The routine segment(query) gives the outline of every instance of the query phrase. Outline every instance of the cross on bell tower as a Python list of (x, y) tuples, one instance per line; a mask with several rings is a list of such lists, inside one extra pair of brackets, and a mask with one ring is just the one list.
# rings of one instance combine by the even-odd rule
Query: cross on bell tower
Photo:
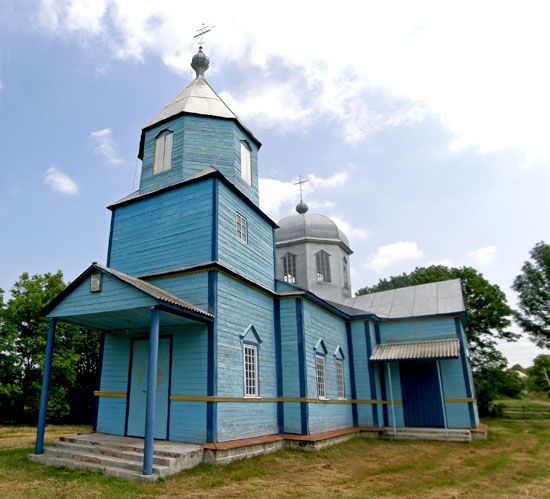
[(203, 22), (202, 25), (197, 31), (197, 34), (193, 37), (194, 39), (199, 38), (198, 42), (199, 44), (199, 50), (202, 49), (203, 45), (203, 39), (205, 34), (210, 32), (216, 26), (206, 26)]
[(297, 185), (299, 186), (300, 196), (300, 201), (299, 203), (296, 207), (296, 211), (300, 214), (305, 214), (308, 210), (309, 208), (307, 204), (303, 202), (303, 186), (308, 180), (304, 178), (300, 175), (297, 181), (294, 182), (293, 185)]

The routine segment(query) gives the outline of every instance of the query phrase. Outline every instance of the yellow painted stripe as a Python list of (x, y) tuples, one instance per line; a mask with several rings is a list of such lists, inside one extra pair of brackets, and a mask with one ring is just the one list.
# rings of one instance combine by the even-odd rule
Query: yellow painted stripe
[(332, 404), (393, 404), (398, 405), (403, 403), (399, 400), (392, 401), (378, 400), (351, 400), (329, 399), (281, 397), (272, 397), (254, 398), (236, 397), (202, 396), (170, 395), (170, 400), (175, 401), (208, 402), (225, 402), (248, 403), (262, 403), (285, 402), (293, 402), (297, 403), (304, 402), (309, 403)]
[(98, 391), (94, 391), (94, 396), (102, 397), (123, 398), (127, 398), (127, 393), (125, 392), (118, 392)]
[(474, 403), (478, 401), (474, 398), (447, 398), (446, 397), (445, 402), (454, 403)]

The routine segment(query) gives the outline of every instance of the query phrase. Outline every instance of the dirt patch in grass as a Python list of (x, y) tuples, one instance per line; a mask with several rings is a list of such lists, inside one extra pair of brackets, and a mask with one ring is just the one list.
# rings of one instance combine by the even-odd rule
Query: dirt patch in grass
[[(550, 497), (549, 447), (550, 421), (512, 421), (494, 420), (485, 422), (490, 426), (489, 440), (470, 444), (439, 442), (403, 442), (357, 439), (314, 453), (290, 450), (233, 463), (223, 467), (202, 465), (153, 484), (138, 484), (87, 472), (51, 468), (26, 462), (26, 453), (31, 450), (24, 445), (14, 448), (14, 442), (25, 442), (34, 439), (33, 428), (28, 436), (22, 428), (0, 428), (0, 497), (76, 497), (80, 499), (90, 497), (351, 497), (378, 496), (439, 497), (473, 496), (478, 497)], [(86, 431), (87, 427), (50, 427), (46, 438), (54, 440), (58, 435)], [(3, 442), (12, 442), (7, 448)]]

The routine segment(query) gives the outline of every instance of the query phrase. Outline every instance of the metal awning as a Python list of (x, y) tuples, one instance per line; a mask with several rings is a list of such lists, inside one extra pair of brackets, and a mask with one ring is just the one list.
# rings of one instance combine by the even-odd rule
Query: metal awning
[(390, 361), (403, 360), (426, 359), (451, 358), (458, 358), (460, 350), (459, 339), (445, 339), (441, 340), (421, 341), (401, 343), (389, 343), (376, 345), (370, 358), (371, 361)]

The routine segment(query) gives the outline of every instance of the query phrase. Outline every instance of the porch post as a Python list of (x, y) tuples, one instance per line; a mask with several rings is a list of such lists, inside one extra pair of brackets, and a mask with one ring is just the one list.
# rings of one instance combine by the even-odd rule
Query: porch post
[(151, 308), (151, 316), (149, 346), (149, 358), (147, 388), (146, 418), (145, 427), (144, 450), (143, 475), (153, 475), (154, 430), (155, 410), (156, 400), (157, 374), (158, 347), (159, 339), (160, 313), (157, 307)]
[(44, 363), (44, 368), (41, 394), (35, 448), (35, 454), (43, 454), (43, 447), (47, 409), (48, 395), (52, 361), (54, 338), (55, 334), (56, 322), (56, 318), (50, 318), (49, 322), (47, 342)]
[(438, 377), (440, 392), (443, 413), (445, 432), (445, 438), (448, 439), (448, 431), (447, 414), (445, 401), (445, 397), (444, 393), (441, 373), (440, 366), (440, 361), (438, 358), (436, 361)]
[(390, 396), (390, 400), (392, 416), (393, 429), (394, 437), (396, 436), (396, 424), (395, 411), (393, 393), (390, 362), (386, 362), (387, 368), (388, 378), (389, 384)]

